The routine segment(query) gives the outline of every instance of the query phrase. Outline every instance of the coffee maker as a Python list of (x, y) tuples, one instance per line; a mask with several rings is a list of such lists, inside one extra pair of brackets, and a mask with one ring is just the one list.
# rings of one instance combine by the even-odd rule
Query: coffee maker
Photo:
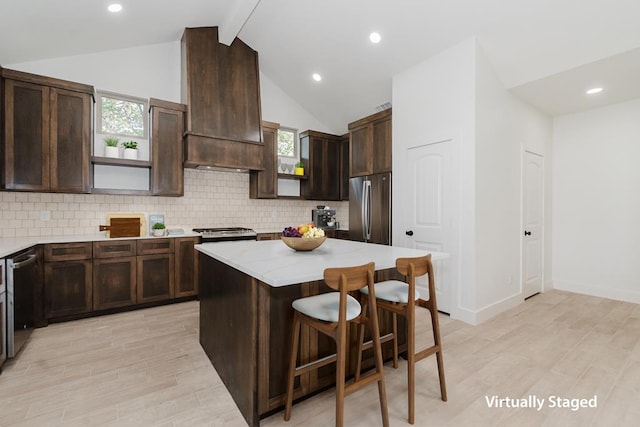
[(331, 209), (327, 209), (323, 208), (312, 209), (312, 221), (316, 227), (327, 229), (336, 229), (336, 224), (335, 220), (336, 210)]

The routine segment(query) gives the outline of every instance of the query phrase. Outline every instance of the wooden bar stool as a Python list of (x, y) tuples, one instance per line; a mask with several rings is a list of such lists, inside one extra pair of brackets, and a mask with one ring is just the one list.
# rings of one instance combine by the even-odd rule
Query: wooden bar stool
[[(294, 377), (336, 361), (336, 426), (343, 426), (344, 404), (345, 396), (372, 382), (377, 382), (384, 427), (389, 425), (380, 340), (373, 278), (374, 262), (361, 266), (341, 268), (329, 268), (324, 270), (324, 280), (329, 287), (340, 292), (331, 292), (295, 300), (292, 304), (294, 311), (291, 354), (288, 372), (286, 400), (284, 421), (290, 420), (294, 389)], [(376, 370), (352, 383), (346, 384), (347, 325), (350, 322), (356, 322), (370, 328), (375, 356)], [(296, 364), (301, 326), (303, 323), (335, 339), (337, 350), (336, 354), (297, 367)], [(348, 293), (362, 288), (367, 287), (369, 297), (367, 302), (370, 309), (370, 316), (363, 315), (363, 309), (359, 302)]]
[[(411, 258), (397, 258), (396, 267), (400, 274), (407, 278), (408, 283), (395, 280), (384, 281), (375, 284), (375, 290), (378, 308), (391, 312), (393, 319), (394, 368), (398, 368), (397, 317), (398, 313), (406, 318), (407, 331), (408, 393), (408, 422), (413, 425), (415, 421), (415, 363), (435, 353), (436, 354), (442, 400), (447, 401), (444, 367), (443, 363), (442, 348), (437, 310), (436, 295), (431, 255), (421, 257)], [(415, 348), (415, 309), (416, 305), (430, 310), (434, 340), (434, 345), (417, 352)], [(422, 276), (428, 273), (428, 299), (422, 299), (415, 285), (416, 277)], [(360, 375), (362, 350), (370, 347), (370, 343), (364, 346), (364, 329), (360, 326), (358, 357), (355, 376), (356, 381)], [(361, 293), (366, 294), (370, 291), (366, 288), (362, 288)], [(363, 299), (363, 306), (368, 303), (369, 298)], [(413, 298), (408, 297), (413, 294)]]

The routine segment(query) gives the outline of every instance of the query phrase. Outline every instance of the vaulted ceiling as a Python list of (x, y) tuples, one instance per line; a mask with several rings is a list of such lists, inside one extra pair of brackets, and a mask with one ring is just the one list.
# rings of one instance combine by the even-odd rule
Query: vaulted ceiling
[[(269, 78), (335, 133), (346, 131), (346, 123), (374, 112), (376, 106), (391, 100), (391, 80), (393, 75), (470, 37), (476, 37), (506, 88), (551, 115), (563, 114), (640, 97), (640, 24), (640, 2), (633, 0), (482, 0), (321, 0), (119, 0), (125, 9), (117, 15), (106, 12), (108, 1), (64, 0), (32, 0), (28, 1), (0, 0), (0, 64), (5, 66), (48, 58), (74, 55), (179, 40), (185, 27), (219, 25), (222, 40), (227, 42), (237, 35), (258, 52), (261, 69)], [(593, 85), (603, 86), (605, 90), (598, 96), (588, 98), (583, 91)], [(372, 44), (367, 37), (374, 30), (383, 36), (380, 44)], [(315, 82), (311, 77), (312, 72), (322, 74), (322, 82)]]

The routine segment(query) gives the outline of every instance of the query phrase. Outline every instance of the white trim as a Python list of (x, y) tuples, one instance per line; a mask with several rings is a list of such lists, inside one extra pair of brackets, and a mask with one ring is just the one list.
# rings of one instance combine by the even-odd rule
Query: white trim
[(522, 293), (518, 293), (488, 305), (477, 310), (470, 310), (459, 306), (455, 317), (452, 315), (451, 317), (473, 325), (477, 325), (486, 321), (494, 317), (523, 303)]
[(597, 286), (564, 281), (554, 280), (553, 283), (553, 288), (559, 290), (571, 292), (610, 299), (638, 304), (640, 304), (640, 292), (638, 291), (609, 287)]

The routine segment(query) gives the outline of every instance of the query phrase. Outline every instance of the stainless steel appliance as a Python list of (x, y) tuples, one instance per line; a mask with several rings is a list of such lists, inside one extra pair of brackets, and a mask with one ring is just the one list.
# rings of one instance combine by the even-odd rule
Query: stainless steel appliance
[(330, 209), (312, 209), (312, 222), (318, 227), (325, 229), (335, 229), (335, 220), (336, 210)]
[(5, 272), (6, 270), (4, 258), (0, 262), (0, 373), (3, 365), (7, 358), (7, 322), (6, 307), (7, 306)]
[(360, 177), (350, 178), (349, 209), (349, 239), (354, 240), (389, 245), (391, 244), (391, 173), (386, 173)]
[(227, 241), (248, 240), (257, 240), (257, 234), (253, 229), (240, 227), (228, 227), (226, 228), (194, 228), (193, 231), (201, 234), (202, 238), (201, 239), (202, 243)]
[(7, 293), (7, 358), (14, 358), (27, 341), (34, 327), (35, 321), (35, 289), (42, 280), (39, 276), (40, 269), (38, 265), (37, 253), (35, 249), (29, 249), (6, 259)]

